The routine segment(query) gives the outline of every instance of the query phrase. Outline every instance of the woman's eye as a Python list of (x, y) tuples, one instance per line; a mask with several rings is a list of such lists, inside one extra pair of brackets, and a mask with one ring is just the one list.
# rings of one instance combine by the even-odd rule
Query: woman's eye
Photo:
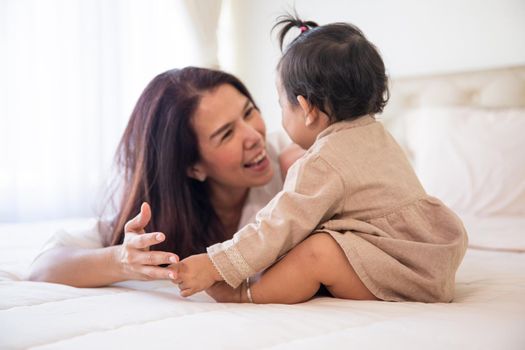
[(225, 140), (226, 139), (232, 134), (232, 130), (231, 129), (227, 131), (223, 134), (223, 136), (221, 140)]
[(251, 107), (247, 110), (246, 111), (244, 115), (244, 119), (248, 119), (251, 116), (254, 109), (254, 107)]

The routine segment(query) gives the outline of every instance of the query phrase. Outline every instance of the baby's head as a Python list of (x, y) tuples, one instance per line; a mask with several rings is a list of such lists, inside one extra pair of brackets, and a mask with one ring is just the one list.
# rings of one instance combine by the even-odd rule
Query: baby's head
[(285, 49), (277, 67), (277, 85), (279, 92), (279, 99), (283, 112), (283, 125), (293, 141), (307, 149), (314, 141), (318, 133), (331, 124), (340, 121), (349, 121), (365, 115), (373, 115), (382, 111), (388, 99), (388, 82), (383, 61), (376, 47), (366, 39), (362, 32), (355, 26), (345, 23), (335, 23), (319, 26), (314, 22), (301, 20), (291, 16), (281, 16), (275, 27), (280, 27), (279, 38), (282, 50), (285, 36), (291, 28), (299, 28), (300, 34)]

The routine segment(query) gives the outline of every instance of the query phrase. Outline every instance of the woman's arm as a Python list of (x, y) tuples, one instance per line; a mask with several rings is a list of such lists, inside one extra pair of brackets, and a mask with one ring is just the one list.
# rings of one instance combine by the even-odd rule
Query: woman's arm
[(172, 264), (178, 261), (178, 257), (172, 253), (157, 251), (149, 251), (150, 246), (160, 243), (165, 239), (165, 235), (159, 232), (149, 233), (144, 233), (144, 228), (152, 217), (149, 205), (143, 204), (140, 214), (126, 224), (124, 242), (120, 245), (96, 249), (88, 249), (65, 247), (54, 248), (40, 255), (32, 264), (29, 280), (36, 281), (58, 283), (79, 287), (98, 287), (129, 279), (147, 280), (158, 279), (172, 279), (176, 277), (172, 271), (159, 267), (160, 264)]
[(64, 247), (60, 247), (52, 249), (42, 254), (32, 264), (29, 280), (33, 281), (57, 283), (69, 285), (76, 287), (98, 287), (121, 281), (126, 279), (121, 266), (116, 259), (120, 246), (109, 247), (96, 249), (88, 249)]

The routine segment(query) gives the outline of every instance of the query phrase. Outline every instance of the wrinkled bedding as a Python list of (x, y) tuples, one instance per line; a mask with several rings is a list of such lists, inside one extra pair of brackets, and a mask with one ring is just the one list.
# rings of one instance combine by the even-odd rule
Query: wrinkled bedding
[(491, 250), (486, 237), (491, 234), (497, 238), (497, 228), (504, 224), (506, 232), (522, 242), (525, 238), (525, 219), (512, 221), (512, 230), (504, 219), (493, 219), (489, 224), (473, 221), (468, 228), (472, 237), (483, 237), (484, 249), (469, 249), (457, 274), (456, 296), (454, 302), (449, 304), (399, 303), (371, 301), (348, 301), (322, 297), (297, 305), (217, 304), (203, 292), (187, 299), (180, 297), (176, 286), (167, 281), (138, 282), (130, 281), (104, 288), (80, 289), (62, 285), (25, 281), (28, 266), (45, 240), (59, 227), (90, 226), (87, 220), (25, 224), (0, 225), (0, 349), (76, 349), (113, 348), (135, 349), (158, 348), (203, 348), (236, 349), (254, 348), (343, 349), (525, 349), (525, 253), (511, 251)]

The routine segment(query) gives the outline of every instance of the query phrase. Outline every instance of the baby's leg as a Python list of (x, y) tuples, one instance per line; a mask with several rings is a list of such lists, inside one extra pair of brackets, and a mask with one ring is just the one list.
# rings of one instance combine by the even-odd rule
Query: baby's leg
[(252, 296), (255, 303), (285, 303), (289, 304), (307, 301), (317, 292), (321, 284), (325, 285), (334, 297), (346, 299), (369, 300), (378, 300), (361, 281), (347, 259), (342, 249), (330, 235), (325, 233), (319, 233), (309, 237), (295, 247), (283, 258), (265, 272), (260, 279), (251, 285)]

